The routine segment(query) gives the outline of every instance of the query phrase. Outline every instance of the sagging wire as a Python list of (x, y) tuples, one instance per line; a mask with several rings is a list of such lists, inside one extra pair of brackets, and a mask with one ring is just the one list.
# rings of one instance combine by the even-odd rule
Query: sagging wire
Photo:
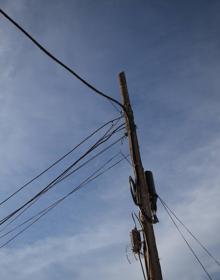
[(158, 197), (161, 203), (168, 215), (174, 225), (182, 238), (193, 255), (199, 264), (202, 268), (205, 273), (210, 280), (214, 280), (213, 279), (209, 273), (206, 269), (205, 267), (198, 256), (195, 252), (191, 245), (190, 244), (187, 240), (177, 224), (176, 223), (169, 211), (166, 207), (162, 200)]
[(158, 196), (161, 201), (169, 211), (175, 218), (185, 229), (191, 236), (200, 246), (214, 262), (219, 266), (220, 266), (220, 263), (207, 248), (207, 247), (202, 244), (202, 243), (183, 222), (175, 213), (174, 210), (171, 209), (160, 196)]
[(3, 236), (5, 236), (14, 231), (20, 227), (24, 225), (30, 221), (33, 221), (29, 224), (23, 229), (13, 236), (8, 240), (0, 246), (1, 249), (11, 242), (21, 234), (29, 228), (44, 216), (50, 211), (56, 207), (59, 204), (71, 195), (86, 185), (99, 177), (123, 161), (125, 159), (121, 159), (107, 168), (100, 172), (99, 171), (103, 169), (103, 167), (107, 165), (110, 161), (114, 159), (117, 155), (115, 155), (98, 169), (88, 177), (76, 187), (74, 188), (67, 194), (36, 214), (17, 226), (9, 232), (8, 233)]

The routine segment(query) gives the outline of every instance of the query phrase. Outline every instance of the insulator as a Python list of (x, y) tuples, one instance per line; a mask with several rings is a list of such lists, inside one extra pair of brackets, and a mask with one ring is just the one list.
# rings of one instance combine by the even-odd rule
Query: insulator
[(131, 238), (132, 250), (135, 254), (139, 254), (141, 250), (142, 245), (140, 232), (135, 228), (133, 229), (132, 230), (130, 234)]
[(130, 175), (129, 177), (130, 191), (134, 202), (138, 207), (140, 204), (140, 199), (138, 193), (137, 186), (138, 188), (136, 181), (135, 183), (133, 179)]

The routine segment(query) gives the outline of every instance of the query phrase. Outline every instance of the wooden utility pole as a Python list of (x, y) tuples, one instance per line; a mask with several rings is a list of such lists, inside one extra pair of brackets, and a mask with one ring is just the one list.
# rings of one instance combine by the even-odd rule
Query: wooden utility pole
[(136, 127), (133, 114), (132, 108), (130, 102), (124, 71), (119, 74), (119, 80), (121, 89), (122, 101), (126, 112), (124, 113), (125, 117), (131, 157), (137, 189), (137, 195), (139, 198), (139, 206), (141, 214), (141, 220), (143, 227), (143, 232), (146, 242), (146, 249), (144, 250), (145, 258), (146, 271), (148, 272), (148, 278), (152, 280), (162, 280), (162, 274), (158, 254), (152, 221), (152, 215), (150, 205), (149, 194), (148, 187), (140, 155), (138, 140), (136, 132)]

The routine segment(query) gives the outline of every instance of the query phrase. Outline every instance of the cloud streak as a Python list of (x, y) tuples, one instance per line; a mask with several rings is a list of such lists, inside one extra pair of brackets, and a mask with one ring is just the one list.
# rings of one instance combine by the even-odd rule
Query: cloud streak
[[(138, 4), (131, 1), (126, 2), (106, 1), (61, 2), (57, 1), (28, 1), (10, 2), (1, 0), (1, 5), (48, 48), (91, 82), (119, 100), (117, 73), (124, 69), (126, 73), (140, 138), (140, 143), (145, 168), (153, 170), (159, 193), (200, 239), (219, 258), (219, 185), (220, 180), (218, 167), (220, 163), (219, 120), (219, 46), (219, 16), (220, 6), (218, 2), (195, 1), (180, 3), (142, 1)], [(0, 170), (1, 198), (9, 193), (61, 155), (99, 125), (116, 114), (110, 104), (94, 95), (51, 62), (1, 17), (0, 78), (1, 91), (0, 96)], [(124, 253), (132, 223), (130, 216), (133, 206), (129, 193), (127, 178), (132, 172), (126, 164), (114, 170), (62, 205), (6, 249), (0, 251), (0, 268), (3, 279), (61, 279), (98, 279), (133, 279), (140, 275), (140, 268), (137, 263), (128, 264)], [(206, 279), (204, 274), (197, 265), (160, 207), (159, 212), (160, 225), (155, 225), (164, 279)], [(215, 278), (219, 279), (219, 269), (202, 253), (202, 260)], [(73, 181), (63, 186), (52, 195), (58, 195), (80, 179), (81, 174)], [(9, 209), (2, 208), (1, 216)], [(36, 186), (23, 196), (31, 194)], [(126, 144), (121, 149), (128, 151)], [(12, 204), (20, 203), (18, 198)]]

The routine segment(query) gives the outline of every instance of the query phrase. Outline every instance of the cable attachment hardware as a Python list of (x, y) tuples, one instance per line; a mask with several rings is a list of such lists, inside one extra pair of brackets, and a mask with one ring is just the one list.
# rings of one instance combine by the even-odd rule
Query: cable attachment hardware
[(154, 224), (155, 223), (153, 218), (148, 216), (143, 209), (140, 209), (140, 213), (141, 221), (144, 221), (145, 220), (149, 223)]
[(135, 183), (133, 179), (130, 175), (129, 177), (129, 182), (131, 195), (135, 204), (138, 206), (140, 206), (140, 199), (138, 193), (136, 181)]

